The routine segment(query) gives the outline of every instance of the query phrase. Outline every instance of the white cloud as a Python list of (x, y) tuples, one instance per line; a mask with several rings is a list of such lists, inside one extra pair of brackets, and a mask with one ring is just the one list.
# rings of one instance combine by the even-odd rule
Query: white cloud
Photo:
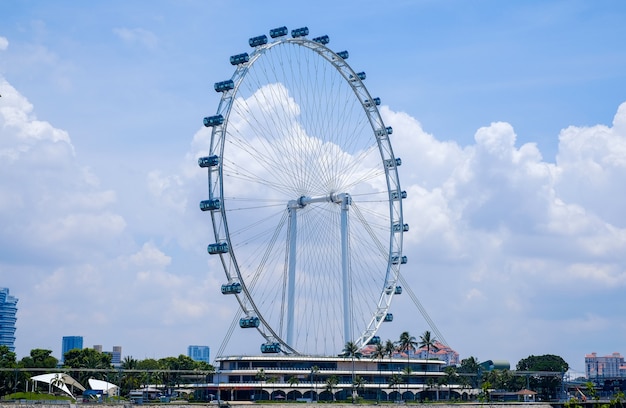
[(3, 51), (7, 49), (9, 45), (9, 43), (8, 39), (2, 36), (0, 36), (0, 51)]
[(151, 49), (155, 49), (158, 45), (158, 39), (156, 35), (150, 31), (140, 28), (114, 28), (113, 31), (117, 36), (125, 42), (129, 44), (138, 44), (146, 48)]

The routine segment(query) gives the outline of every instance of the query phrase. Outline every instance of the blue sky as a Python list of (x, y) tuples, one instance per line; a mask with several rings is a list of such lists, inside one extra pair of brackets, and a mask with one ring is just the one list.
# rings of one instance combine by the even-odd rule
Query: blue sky
[[(367, 88), (383, 100), (382, 116), (394, 129), (394, 150), (402, 152), (401, 184), (410, 193), (404, 211), (411, 228), (404, 247), (411, 261), (402, 272), (450, 345), (465, 358), (518, 360), (532, 354), (559, 354), (580, 372), (586, 353), (626, 352), (626, 307), (622, 297), (626, 283), (626, 226), (623, 182), (626, 169), (626, 7), (621, 1), (478, 1), (314, 2), (176, 1), (130, 2), (8, 1), (0, 4), (0, 220), (0, 283), (19, 298), (17, 357), (36, 347), (49, 348), (59, 357), (62, 335), (84, 335), (86, 344), (121, 345), (125, 355), (156, 358), (184, 353), (188, 344), (205, 344), (217, 351), (232, 318), (235, 302), (218, 294), (224, 272), (210, 266), (205, 250), (211, 231), (206, 216), (197, 210), (197, 202), (206, 196), (206, 176), (195, 164), (203, 117), (216, 111), (219, 98), (211, 86), (233, 75), (228, 56), (248, 50), (247, 39), (279, 26), (308, 26), (312, 35), (329, 34), (332, 50), (349, 49), (352, 68), (367, 71)], [(405, 329), (417, 336), (429, 328), (406, 297), (393, 304), (395, 322), (382, 337), (395, 338)], [(252, 352), (243, 342), (233, 340), (227, 353)]]

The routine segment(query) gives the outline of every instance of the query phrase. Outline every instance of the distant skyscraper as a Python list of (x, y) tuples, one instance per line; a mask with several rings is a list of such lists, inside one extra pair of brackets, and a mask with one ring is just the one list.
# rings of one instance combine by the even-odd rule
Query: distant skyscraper
[(9, 295), (9, 288), (0, 288), (0, 345), (4, 345), (9, 347), (10, 351), (15, 351), (15, 340), (17, 304), (18, 299)]
[(192, 358), (195, 361), (203, 361), (209, 363), (210, 361), (209, 356), (210, 358), (210, 348), (207, 346), (190, 345), (188, 348), (188, 357)]
[(62, 339), (62, 350), (61, 361), (64, 361), (64, 356), (67, 351), (74, 349), (83, 349), (83, 336), (64, 336)]
[(122, 347), (120, 346), (113, 346), (111, 355), (112, 357), (111, 361), (112, 365), (117, 366), (121, 365), (122, 355)]

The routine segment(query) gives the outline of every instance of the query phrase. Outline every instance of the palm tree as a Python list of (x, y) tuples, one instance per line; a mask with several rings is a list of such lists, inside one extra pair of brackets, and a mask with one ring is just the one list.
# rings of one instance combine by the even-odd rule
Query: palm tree
[[(290, 389), (291, 387), (299, 385), (300, 381), (299, 381), (298, 377), (294, 376), (291, 376), (288, 380), (289, 385)], [(294, 392), (294, 400), (296, 399), (295, 394)]]
[(436, 338), (432, 337), (430, 331), (425, 331), (423, 335), (420, 336), (419, 346), (420, 348), (425, 347), (427, 348), (427, 359), (429, 359), (430, 350), (431, 348), (435, 348), (436, 342)]
[(357, 397), (358, 395), (358, 390), (364, 391), (364, 387), (367, 382), (364, 378), (360, 376), (356, 376), (353, 382), (353, 388), (357, 390)]
[(396, 351), (396, 346), (393, 341), (388, 339), (385, 344), (384, 349), (387, 356), (391, 359)]
[(406, 381), (407, 385), (407, 390), (409, 389), (409, 385), (410, 381), (409, 377), (411, 372), (410, 367), (410, 352), (415, 350), (418, 344), (414, 336), (412, 336), (406, 331), (401, 334), (398, 342), (397, 349), (401, 352), (405, 352), (407, 356), (407, 365), (405, 370), (407, 377)]
[(398, 400), (400, 400), (399, 395), (400, 397), (400, 392), (399, 390), (400, 386), (403, 382), (403, 380), (401, 376), (397, 374), (393, 374), (389, 379), (389, 388), (396, 388), (398, 393)]
[(334, 389), (338, 383), (338, 377), (335, 375), (331, 375), (326, 381), (326, 390), (327, 390), (331, 393), (333, 402), (337, 401), (336, 400), (334, 392)]
[(259, 380), (261, 385), (260, 390), (260, 398), (258, 399), (262, 398), (263, 386), (263, 382), (267, 377), (265, 372), (262, 368), (258, 370), (255, 376), (255, 379)]
[(350, 357), (352, 360), (352, 399), (355, 404), (355, 394), (356, 394), (354, 385), (355, 379), (355, 365), (354, 358), (361, 359), (362, 355), (358, 346), (354, 342), (350, 341), (345, 344), (342, 355), (345, 357)]
[(278, 378), (273, 376), (272, 377), (268, 377), (266, 381), (267, 384), (272, 384), (272, 390), (269, 395), (269, 399), (271, 402), (272, 398), (272, 395), (274, 391), (274, 387), (273, 384), (275, 384), (278, 380)]
[[(319, 371), (319, 367), (316, 365), (315, 365), (311, 367), (311, 379), (312, 393), (314, 388), (314, 390), (316, 399), (317, 402), (319, 399), (317, 393), (316, 387), (315, 376)], [(313, 399), (313, 395), (311, 395), (311, 400)]]
[[(371, 359), (377, 359), (378, 361), (379, 372), (379, 376), (382, 377), (382, 372), (381, 361), (387, 354), (385, 347), (381, 342), (377, 343), (374, 350), (371, 355)], [(380, 401), (380, 385), (379, 383), (379, 388), (377, 392), (377, 401)]]

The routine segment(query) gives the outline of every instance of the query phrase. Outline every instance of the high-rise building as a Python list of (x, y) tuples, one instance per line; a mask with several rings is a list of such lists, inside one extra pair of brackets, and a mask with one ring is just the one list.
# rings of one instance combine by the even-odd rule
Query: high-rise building
[(588, 379), (609, 378), (623, 377), (626, 376), (626, 365), (623, 356), (617, 352), (612, 353), (612, 355), (602, 356), (598, 356), (595, 352), (585, 356), (586, 376)]
[(188, 348), (188, 356), (195, 361), (201, 361), (209, 363), (210, 361), (209, 356), (210, 358), (210, 349), (208, 346), (190, 345)]
[(122, 347), (120, 346), (113, 346), (112, 351), (103, 351), (103, 346), (101, 345), (95, 345), (94, 344), (93, 349), (101, 353), (103, 353), (107, 354), (111, 356), (111, 364), (115, 366), (119, 366), (121, 364), (122, 356)]
[(10, 351), (15, 351), (15, 339), (16, 323), (17, 305), (18, 299), (9, 295), (9, 288), (0, 288), (0, 345), (8, 346)]
[(62, 348), (61, 361), (64, 361), (64, 357), (65, 353), (71, 350), (76, 349), (83, 349), (83, 336), (64, 336), (62, 339)]

